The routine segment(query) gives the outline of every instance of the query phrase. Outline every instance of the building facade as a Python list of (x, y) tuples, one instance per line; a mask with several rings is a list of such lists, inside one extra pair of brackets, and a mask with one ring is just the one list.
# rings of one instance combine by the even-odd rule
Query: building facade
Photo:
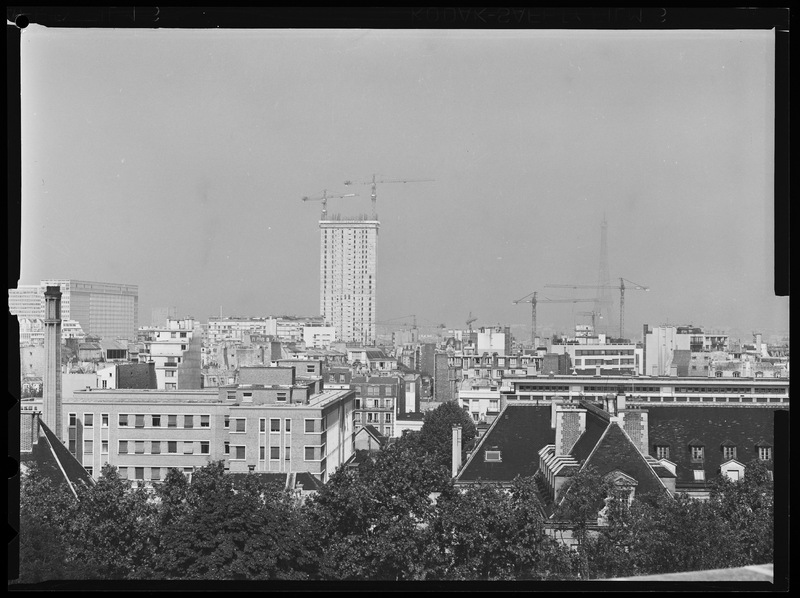
[(337, 340), (345, 342), (357, 342), (367, 345), (374, 345), (376, 340), (376, 293), (377, 241), (379, 222), (366, 216), (348, 219), (334, 217), (319, 223), (321, 231), (320, 268), (320, 310), (325, 321), (336, 329)]
[(322, 390), (321, 380), (300, 380), (292, 367), (254, 367), (242, 369), (239, 384), (212, 389), (183, 391), (94, 389), (74, 392), (74, 397), (64, 403), (64, 431), (68, 448), (96, 479), (105, 463), (118, 467), (121, 476), (148, 485), (160, 482), (170, 468), (177, 468), (187, 474), (214, 461), (223, 460), (229, 472), (308, 472), (323, 482), (353, 455), (353, 413), (355, 393), (351, 390)]
[(155, 328), (151, 327), (140, 329), (139, 334), (142, 347), (139, 353), (139, 361), (145, 363), (154, 362), (158, 388), (169, 390), (199, 389), (202, 385), (201, 356), (201, 336), (195, 322), (191, 317), (181, 320), (169, 320), (167, 326)]
[(58, 286), (62, 294), (62, 320), (76, 320), (85, 335), (98, 336), (102, 338), (135, 340), (138, 326), (138, 286), (134, 285), (59, 279), (41, 280), (40, 285), (21, 285), (17, 288), (9, 290), (9, 311), (20, 318), (37, 319), (44, 319), (44, 293), (46, 286)]

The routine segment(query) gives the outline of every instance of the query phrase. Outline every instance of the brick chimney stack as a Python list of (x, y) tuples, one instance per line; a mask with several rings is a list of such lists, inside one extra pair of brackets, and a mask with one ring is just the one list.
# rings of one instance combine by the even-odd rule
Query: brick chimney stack
[(45, 362), (43, 382), (43, 409), (42, 418), (45, 423), (63, 443), (62, 414), (61, 327), (61, 298), (62, 294), (59, 286), (47, 286), (44, 294), (45, 300), (45, 317), (44, 321), (45, 331)]

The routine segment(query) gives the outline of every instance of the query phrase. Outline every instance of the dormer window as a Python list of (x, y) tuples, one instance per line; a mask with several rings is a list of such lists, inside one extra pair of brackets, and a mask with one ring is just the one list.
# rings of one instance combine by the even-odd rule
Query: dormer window
[(736, 447), (731, 441), (727, 440), (723, 442), (721, 447), (723, 459), (725, 461), (736, 459), (737, 453)]
[(669, 459), (670, 451), (670, 447), (667, 445), (655, 445), (656, 458), (660, 460), (665, 459)]
[(501, 451), (497, 450), (485, 450), (485, 462), (502, 462), (501, 455)]
[(691, 462), (696, 463), (703, 462), (704, 458), (704, 445), (698, 441), (692, 441), (689, 445)]
[(757, 453), (759, 461), (772, 461), (772, 447), (766, 443), (762, 443), (757, 446)]

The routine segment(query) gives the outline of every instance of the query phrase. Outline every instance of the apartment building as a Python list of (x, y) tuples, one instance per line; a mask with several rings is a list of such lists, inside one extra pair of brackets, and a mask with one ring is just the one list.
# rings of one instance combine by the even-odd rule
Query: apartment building
[(139, 330), (140, 345), (139, 362), (153, 362), (155, 366), (158, 388), (170, 390), (200, 389), (202, 384), (201, 361), (201, 337), (198, 326), (193, 318), (187, 318), (180, 320), (168, 320), (166, 327), (146, 327)]
[(389, 437), (395, 436), (395, 425), (399, 412), (398, 406), (405, 403), (405, 381), (402, 376), (354, 376), (351, 380), (351, 386), (355, 391), (355, 402), (354, 421), (357, 428), (366, 425), (372, 425), (383, 435)]
[(333, 217), (320, 221), (320, 311), (325, 321), (335, 328), (338, 341), (362, 343), (366, 345), (374, 345), (376, 338), (376, 324), (377, 242), (379, 221), (365, 216), (354, 218)]
[(68, 448), (96, 479), (105, 462), (118, 467), (122, 476), (147, 485), (162, 481), (168, 468), (176, 468), (188, 474), (212, 461), (224, 460), (229, 472), (309, 472), (322, 482), (353, 455), (353, 417), (355, 393), (351, 390), (323, 390), (321, 380), (299, 380), (293, 367), (251, 367), (241, 369), (239, 384), (204, 390), (116, 390), (94, 389), (75, 392), (73, 398), (64, 401), (64, 437)]

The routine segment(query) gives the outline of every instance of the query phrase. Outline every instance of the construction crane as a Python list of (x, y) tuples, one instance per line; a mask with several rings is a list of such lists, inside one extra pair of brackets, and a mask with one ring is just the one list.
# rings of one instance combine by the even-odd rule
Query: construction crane
[(344, 198), (358, 196), (356, 193), (339, 195), (327, 195), (327, 190), (323, 190), (323, 194), (319, 196), (311, 197), (305, 196), (301, 198), (303, 202), (310, 201), (321, 201), (322, 205), (321, 220), (325, 220), (327, 216), (327, 200), (331, 199), (340, 198)]
[(536, 320), (537, 316), (537, 303), (569, 303), (590, 302), (594, 302), (594, 299), (552, 299), (546, 298), (542, 299), (538, 299), (538, 292), (533, 292), (520, 299), (513, 301), (514, 304), (527, 303), (531, 303), (531, 344), (536, 345), (536, 332), (537, 324)]
[(392, 183), (405, 183), (428, 182), (434, 181), (434, 179), (405, 179), (383, 180), (376, 180), (376, 176), (374, 173), (371, 181), (355, 182), (348, 180), (344, 182), (344, 185), (349, 186), (354, 184), (371, 185), (372, 215), (373, 219), (377, 219), (376, 206), (377, 193), (376, 188), (377, 184)]
[(469, 332), (472, 332), (472, 323), (477, 320), (477, 318), (473, 316), (471, 312), (470, 312), (467, 319), (466, 324), (468, 328)]
[[(644, 286), (629, 280), (619, 277), (620, 282), (619, 286), (611, 285), (578, 285), (556, 284), (549, 284), (544, 286), (548, 288), (583, 288), (606, 289), (619, 289), (620, 293), (620, 328), (619, 335), (622, 339), (624, 335), (624, 298), (626, 289), (645, 291), (650, 291), (649, 287)], [(628, 287), (624, 286), (626, 281), (634, 286)]]
[(591, 311), (585, 311), (577, 312), (578, 315), (587, 316), (591, 317), (593, 333), (596, 327), (596, 319), (603, 319), (602, 314), (593, 310)]

